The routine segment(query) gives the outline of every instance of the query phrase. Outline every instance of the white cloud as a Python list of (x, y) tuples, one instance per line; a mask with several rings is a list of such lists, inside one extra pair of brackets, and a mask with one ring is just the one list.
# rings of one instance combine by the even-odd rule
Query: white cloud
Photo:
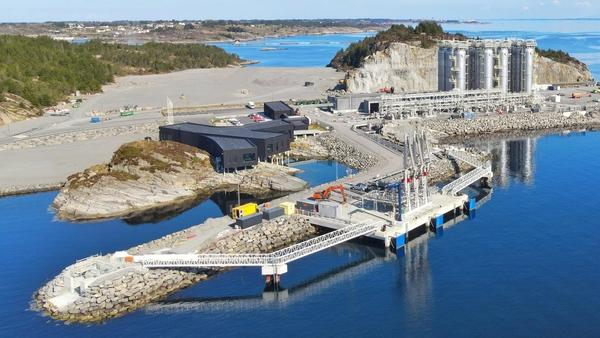
[(579, 7), (590, 7), (593, 5), (588, 1), (578, 1), (574, 3), (576, 4), (575, 5)]
[(529, 6), (525, 5), (526, 6), (522, 6), (522, 10), (524, 11), (528, 11), (529, 10)]

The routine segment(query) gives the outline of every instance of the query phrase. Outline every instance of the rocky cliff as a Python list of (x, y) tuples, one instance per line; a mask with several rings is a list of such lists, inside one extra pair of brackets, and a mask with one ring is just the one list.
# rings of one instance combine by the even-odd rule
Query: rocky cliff
[(207, 197), (216, 191), (236, 191), (239, 183), (241, 192), (263, 197), (271, 193), (297, 191), (307, 187), (307, 182), (293, 176), (297, 169), (263, 163), (250, 170), (246, 170), (236, 174), (231, 173), (225, 174), (214, 172), (209, 155), (197, 148), (173, 142), (138, 141), (123, 145), (115, 153), (110, 163), (93, 166), (80, 173), (72, 175), (54, 200), (53, 205), (59, 218), (74, 220), (86, 220), (113, 217), (126, 217), (137, 212), (184, 203), (192, 199)]
[[(424, 48), (404, 43), (393, 43), (388, 48), (366, 57), (361, 67), (349, 70), (346, 78), (347, 90), (351, 92), (360, 93), (375, 92), (384, 87), (394, 87), (396, 92), (413, 92), (437, 90), (437, 47)], [(535, 64), (536, 72), (536, 83), (544, 84), (559, 83), (571, 83), (591, 80), (592, 76), (586, 66), (573, 63), (562, 63), (537, 55)]]
[(367, 57), (361, 67), (348, 72), (346, 83), (348, 92), (375, 92), (384, 87), (394, 87), (396, 91), (405, 91), (410, 92), (435, 90), (437, 87), (437, 48), (431, 48), (427, 49), (416, 46), (403, 43), (393, 43), (388, 48)]
[(593, 80), (593, 77), (586, 65), (582, 63), (578, 64), (572, 62), (564, 63), (558, 62), (542, 56), (536, 56), (535, 70), (536, 78), (536, 84), (572, 83), (588, 81)]
[(42, 115), (41, 109), (34, 107), (30, 102), (19, 96), (8, 93), (0, 93), (0, 125), (22, 120)]

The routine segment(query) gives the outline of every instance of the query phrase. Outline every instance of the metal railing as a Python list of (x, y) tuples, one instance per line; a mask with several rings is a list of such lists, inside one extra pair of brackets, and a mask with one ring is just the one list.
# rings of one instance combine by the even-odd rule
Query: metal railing
[(462, 161), (471, 165), (474, 167), (482, 167), (486, 165), (486, 164), (482, 162), (474, 156), (466, 152), (462, 151), (458, 151), (450, 149), (446, 152), (448, 156), (452, 157), (460, 161)]
[(380, 228), (385, 224), (382, 220), (377, 222), (354, 224), (291, 246), (271, 253), (263, 254), (153, 254), (133, 256), (133, 261), (141, 264), (146, 267), (229, 267), (252, 266), (268, 266), (285, 264), (322, 250), (350, 240), (373, 232)]
[(442, 187), (442, 193), (454, 195), (463, 189), (467, 187), (481, 178), (487, 176), (491, 176), (491, 167), (486, 166), (484, 167), (477, 168), (464, 175), (448, 184)]

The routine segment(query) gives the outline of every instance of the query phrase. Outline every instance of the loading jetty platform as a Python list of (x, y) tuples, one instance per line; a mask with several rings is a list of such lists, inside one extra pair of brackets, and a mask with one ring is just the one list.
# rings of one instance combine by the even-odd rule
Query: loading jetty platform
[(128, 263), (140, 265), (145, 268), (182, 268), (255, 266), (261, 268), (261, 273), (265, 276), (267, 284), (279, 284), (281, 275), (288, 272), (288, 264), (296, 260), (348, 241), (364, 236), (383, 241), (384, 247), (399, 250), (412, 238), (427, 231), (441, 231), (445, 223), (467, 214), (476, 208), (476, 200), (459, 192), (478, 181), (485, 187), (493, 175), (490, 162), (482, 162), (465, 152), (454, 150), (447, 151), (447, 155), (471, 165), (474, 169), (439, 189), (428, 185), (428, 173), (430, 165), (431, 153), (424, 133), (405, 138), (404, 165), (399, 180), (388, 183), (383, 190), (362, 194), (345, 188), (329, 191), (327, 198), (307, 199), (294, 201), (296, 213), (306, 216), (312, 225), (331, 230), (330, 232), (271, 253), (243, 254), (212, 254), (190, 253), (184, 254), (164, 253), (134, 255), (124, 252), (116, 252), (114, 257)]
[[(38, 292), (39, 303), (56, 318), (71, 321), (96, 321), (127, 312), (158, 300), (162, 297), (217, 273), (224, 268), (241, 267), (258, 267), (265, 278), (266, 289), (280, 290), (281, 276), (287, 273), (290, 263), (334, 246), (363, 237), (378, 241), (387, 252), (399, 252), (410, 241), (429, 231), (437, 233), (474, 212), (478, 205), (475, 198), (463, 193), (464, 189), (477, 183), (489, 193), (488, 186), (492, 174), (490, 162), (481, 162), (466, 152), (448, 149), (445, 155), (471, 165), (472, 170), (441, 187), (430, 186), (428, 181), (432, 155), (424, 134), (405, 138), (403, 153), (404, 158), (397, 172), (376, 183), (380, 188), (369, 191), (357, 189), (356, 185), (338, 184), (337, 188), (311, 194), (307, 191), (290, 195), (284, 198), (293, 208), (288, 217), (269, 221), (240, 230), (233, 230), (234, 220), (226, 216), (189, 229), (180, 234), (157, 240), (157, 245), (143, 244), (143, 249), (134, 248), (103, 256), (89, 257), (70, 266)], [(218, 240), (221, 234), (232, 231), (234, 235), (225, 235), (224, 240), (237, 241), (236, 247), (225, 246), (216, 251), (206, 250), (206, 246)], [(244, 250), (251, 244), (256, 251)], [(315, 235), (315, 229), (322, 230)]]

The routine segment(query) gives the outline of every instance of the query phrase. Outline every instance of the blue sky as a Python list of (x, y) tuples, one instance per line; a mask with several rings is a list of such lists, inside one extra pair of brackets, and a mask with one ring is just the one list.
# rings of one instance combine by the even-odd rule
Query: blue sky
[(538, 0), (534, 1), (504, 0), (345, 0), (338, 1), (318, 0), (152, 0), (0, 0), (0, 5), (4, 3), (0, 12), (0, 22), (87, 20), (154, 19), (236, 19), (321, 18), (356, 18), (360, 17), (381, 18), (485, 19), (504, 18), (551, 18), (600, 17), (600, 0)]

